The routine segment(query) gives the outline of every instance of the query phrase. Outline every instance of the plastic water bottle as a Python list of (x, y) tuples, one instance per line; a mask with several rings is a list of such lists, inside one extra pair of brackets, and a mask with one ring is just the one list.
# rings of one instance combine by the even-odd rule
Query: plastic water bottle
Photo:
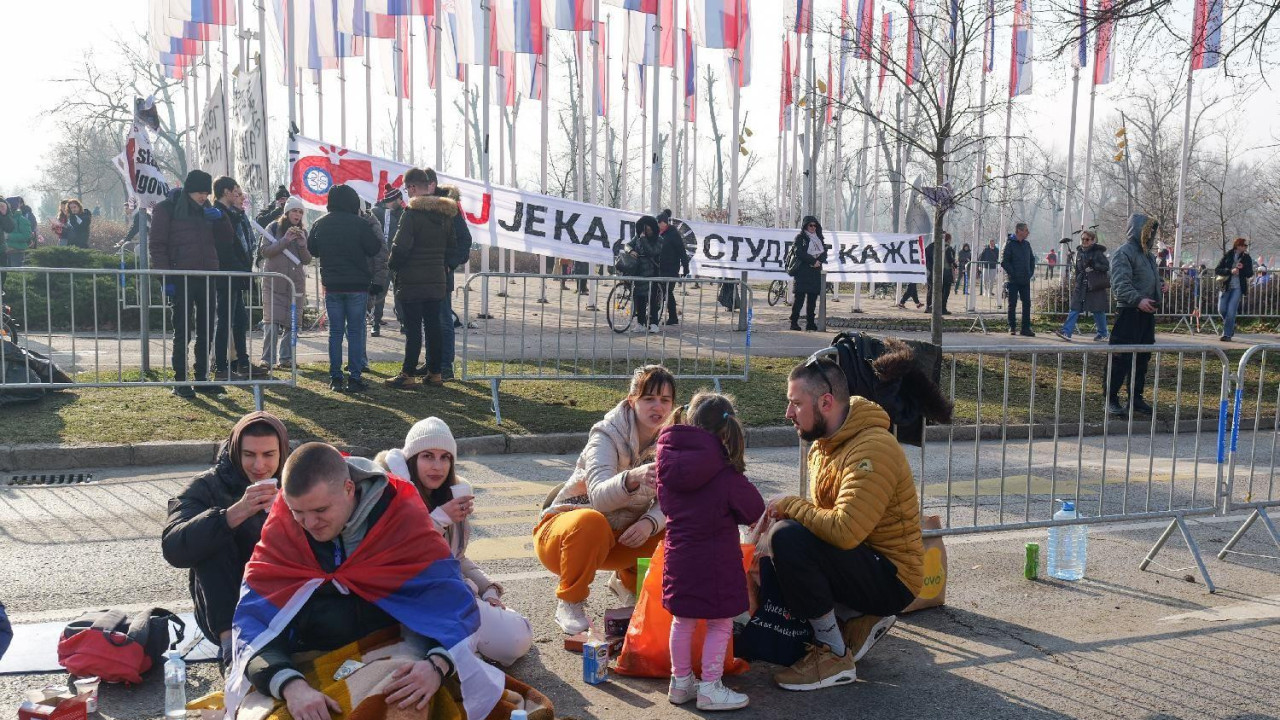
[[(1087, 525), (1051, 526), (1048, 531), (1047, 554), (1047, 572), (1050, 577), (1068, 581), (1077, 581), (1083, 578), (1085, 572), (1087, 555)], [(1062, 508), (1053, 515), (1054, 520), (1070, 520), (1078, 517), (1072, 501), (1062, 501)]]
[(166, 720), (183, 720), (186, 716), (186, 665), (178, 650), (172, 649), (166, 653), (167, 659), (164, 666), (165, 696), (164, 710)]
[(510, 720), (528, 720), (528, 716), (527, 711), (521, 709), (517, 709), (512, 711), (510, 718)]

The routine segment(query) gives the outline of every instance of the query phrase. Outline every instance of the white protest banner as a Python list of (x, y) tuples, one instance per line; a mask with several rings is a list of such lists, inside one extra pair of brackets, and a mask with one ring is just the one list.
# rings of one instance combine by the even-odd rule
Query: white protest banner
[[(611, 266), (617, 244), (632, 240), (636, 220), (643, 214), (498, 186), (486, 187), (482, 182), (438, 174), (440, 183), (459, 187), (462, 207), (476, 242), (502, 248)], [(691, 255), (691, 272), (708, 277), (736, 277), (744, 270), (752, 280), (785, 279), (784, 257), (798, 230), (676, 221)], [(291, 151), (291, 192), (310, 207), (324, 210), (330, 188), (341, 183), (349, 185), (366, 201), (375, 202), (386, 182), (398, 187), (409, 166), (298, 136)], [(825, 269), (830, 281), (924, 282), (923, 239), (920, 235), (826, 232), (824, 240), (830, 250)]]
[(150, 209), (164, 199), (170, 188), (169, 183), (156, 165), (148, 130), (140, 122), (134, 121), (127, 135), (125, 151), (114, 159), (113, 164), (125, 179), (129, 189), (130, 198), (136, 201), (143, 209)]
[(222, 82), (220, 78), (201, 113), (197, 136), (197, 167), (215, 178), (230, 174), (230, 162), (228, 146), (226, 101)]
[(268, 183), (268, 166), (265, 121), (260, 70), (238, 72), (235, 77), (232, 107), (233, 126), (232, 133), (234, 152), (234, 175), (252, 204), (266, 202)]

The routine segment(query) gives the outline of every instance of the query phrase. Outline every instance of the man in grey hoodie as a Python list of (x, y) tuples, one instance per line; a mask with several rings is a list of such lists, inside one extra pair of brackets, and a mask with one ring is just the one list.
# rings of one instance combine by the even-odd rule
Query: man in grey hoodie
[[(1158, 311), (1161, 287), (1153, 250), (1159, 223), (1143, 214), (1134, 214), (1128, 219), (1127, 242), (1112, 254), (1110, 270), (1111, 289), (1117, 308), (1110, 339), (1111, 345), (1155, 344), (1155, 315)], [(1112, 355), (1110, 378), (1107, 386), (1108, 412), (1115, 415), (1128, 415), (1128, 406), (1120, 403), (1118, 392), (1128, 380), (1128, 398), (1135, 412), (1150, 415), (1153, 409), (1142, 397), (1150, 353), (1136, 353), (1136, 360), (1130, 352)]]

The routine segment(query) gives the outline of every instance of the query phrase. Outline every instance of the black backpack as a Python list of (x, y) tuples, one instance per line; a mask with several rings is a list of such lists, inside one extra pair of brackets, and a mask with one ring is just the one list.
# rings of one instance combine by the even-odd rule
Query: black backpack
[(850, 395), (868, 398), (884, 408), (894, 426), (895, 435), (900, 442), (919, 446), (923, 440), (923, 428), (926, 421), (941, 424), (950, 423), (953, 405), (938, 386), (941, 370), (941, 349), (931, 343), (893, 338), (881, 339), (855, 331), (840, 333), (833, 338), (831, 345), (835, 350), (839, 365), (847, 378)]
[(784, 266), (786, 273), (790, 276), (795, 276), (799, 270), (799, 266), (797, 262), (797, 242), (793, 241), (789, 246), (784, 257)]

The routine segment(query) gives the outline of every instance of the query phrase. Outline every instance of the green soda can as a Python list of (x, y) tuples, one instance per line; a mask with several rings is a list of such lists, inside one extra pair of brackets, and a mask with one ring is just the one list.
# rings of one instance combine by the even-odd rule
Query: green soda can
[(1039, 547), (1038, 543), (1026, 543), (1025, 550), (1024, 577), (1033, 580), (1037, 579), (1039, 567)]

